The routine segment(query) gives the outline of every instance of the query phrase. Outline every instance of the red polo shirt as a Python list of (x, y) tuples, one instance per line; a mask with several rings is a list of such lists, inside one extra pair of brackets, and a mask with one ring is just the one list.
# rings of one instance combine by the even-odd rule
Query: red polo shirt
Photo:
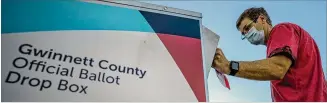
[[(273, 28), (267, 41), (267, 58), (277, 55), (284, 55), (292, 60), (292, 64), (290, 68), (282, 80), (275, 80), (271, 81), (271, 86), (272, 98), (274, 102), (285, 102), (289, 101), (300, 102), (327, 102), (327, 88), (325, 80), (320, 56), (319, 52), (318, 47), (314, 40), (309, 33), (299, 26), (295, 24), (289, 23), (282, 23), (273, 27)], [(325, 35), (324, 33), (320, 35)]]

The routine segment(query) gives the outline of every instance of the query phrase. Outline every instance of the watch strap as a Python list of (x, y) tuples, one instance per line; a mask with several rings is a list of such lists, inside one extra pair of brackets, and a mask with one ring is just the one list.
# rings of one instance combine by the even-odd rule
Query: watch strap
[(239, 70), (237, 70), (239, 67), (239, 63), (237, 69), (236, 69), (237, 68), (233, 68), (234, 63), (238, 63), (239, 62), (231, 61), (229, 66), (230, 72), (230, 74), (228, 75), (235, 76), (238, 71)]

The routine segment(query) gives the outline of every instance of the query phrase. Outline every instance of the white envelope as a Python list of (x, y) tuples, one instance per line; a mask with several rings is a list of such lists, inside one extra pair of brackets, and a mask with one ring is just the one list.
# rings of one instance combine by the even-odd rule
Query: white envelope
[[(206, 73), (206, 78), (207, 80), (211, 69), (214, 69), (211, 66), (213, 61), (215, 52), (218, 45), (219, 39), (220, 39), (219, 35), (218, 35), (204, 26), (202, 26), (202, 40), (203, 46), (202, 44), (204, 55), (204, 61)], [(227, 77), (223, 74), (215, 70), (216, 72), (216, 74), (222, 85), (223, 85), (227, 88), (230, 89), (229, 83)]]

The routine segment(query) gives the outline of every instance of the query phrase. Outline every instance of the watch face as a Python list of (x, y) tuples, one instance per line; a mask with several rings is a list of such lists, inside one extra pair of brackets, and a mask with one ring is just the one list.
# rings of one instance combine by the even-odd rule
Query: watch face
[(234, 62), (232, 64), (232, 69), (236, 70), (240, 69), (238, 67), (238, 63)]

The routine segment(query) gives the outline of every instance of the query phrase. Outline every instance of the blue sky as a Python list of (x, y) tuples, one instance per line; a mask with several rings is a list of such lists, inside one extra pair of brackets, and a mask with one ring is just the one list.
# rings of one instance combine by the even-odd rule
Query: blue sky
[[(150, 3), (188, 10), (199, 12), (203, 14), (202, 24), (204, 25), (216, 33), (221, 37), (218, 47), (222, 48), (223, 52), (229, 60), (236, 60), (249, 61), (263, 59), (266, 57), (266, 46), (256, 46), (252, 45), (246, 40), (242, 41), (240, 34), (235, 27), (235, 23), (239, 15), (246, 9), (254, 6), (259, 7), (263, 7), (267, 10), (274, 25), (283, 22), (292, 22), (298, 24), (310, 33), (315, 40), (319, 47), (325, 74), (326, 76), (326, 1), (247, 1), (245, 2), (241, 1), (144, 1)], [(228, 76), (232, 90), (228, 90), (222, 87), (214, 72), (210, 72), (208, 81), (209, 91), (209, 99), (211, 102), (220, 101), (237, 101), (242, 102), (246, 101), (253, 102), (271, 102), (269, 81), (256, 81), (244, 79)]]

